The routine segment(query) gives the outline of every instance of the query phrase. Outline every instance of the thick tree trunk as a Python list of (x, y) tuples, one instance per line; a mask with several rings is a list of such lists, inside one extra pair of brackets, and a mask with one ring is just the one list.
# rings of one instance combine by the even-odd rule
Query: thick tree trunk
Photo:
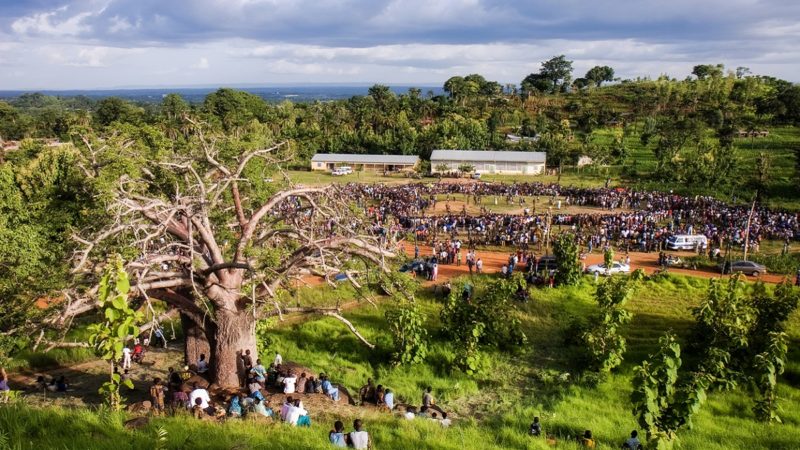
[(211, 357), (211, 349), (209, 341), (207, 338), (205, 330), (183, 314), (180, 315), (183, 332), (185, 337), (185, 365), (196, 365), (201, 354), (205, 355), (207, 359)]
[(258, 357), (257, 352), (255, 330), (256, 321), (251, 311), (247, 310), (235, 312), (221, 309), (216, 312), (216, 321), (214, 333), (214, 337), (211, 341), (211, 380), (224, 387), (235, 387), (240, 386), (244, 375), (240, 356), (249, 350), (253, 365)]

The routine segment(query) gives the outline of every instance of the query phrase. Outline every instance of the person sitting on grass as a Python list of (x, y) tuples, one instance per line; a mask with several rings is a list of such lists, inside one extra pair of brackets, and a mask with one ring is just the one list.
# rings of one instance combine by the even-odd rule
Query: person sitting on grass
[(408, 406), (407, 408), (406, 406), (406, 411), (404, 414), (404, 418), (408, 420), (413, 420), (415, 419), (417, 415), (417, 411), (416, 407), (412, 406)]
[(201, 354), (197, 363), (197, 373), (202, 375), (206, 373), (209, 369), (205, 354)]
[(293, 398), (289, 395), (285, 400), (280, 409), (280, 417), (282, 421), (287, 421), (288, 414), (289, 410), (293, 403)]
[(319, 376), (322, 381), (321, 386), (322, 392), (334, 401), (337, 402), (340, 400), (339, 389), (333, 385), (325, 374)]
[(192, 408), (192, 414), (195, 419), (201, 419), (205, 417), (207, 408), (203, 408), (203, 400), (199, 397), (194, 400)]
[(429, 418), (430, 416), (429, 409), (427, 406), (423, 405), (420, 409), (417, 415), (421, 418)]
[(394, 394), (392, 390), (387, 388), (385, 393), (384, 396), (383, 400), (386, 407), (390, 412), (393, 410), (394, 406)]
[(152, 404), (153, 411), (157, 416), (165, 411), (165, 393), (166, 389), (161, 383), (161, 379), (157, 377), (154, 379), (149, 392)]
[(343, 423), (339, 419), (334, 423), (334, 427), (329, 433), (329, 441), (334, 447), (338, 447), (343, 448), (347, 447), (347, 442), (344, 433), (343, 434), (344, 427)]
[(248, 382), (249, 397), (252, 399), (259, 399), (264, 400), (264, 396), (261, 392), (261, 384), (257, 382), (255, 378), (249, 378), (247, 384)]
[(266, 380), (267, 385), (273, 386), (276, 384), (278, 376), (278, 371), (275, 364), (274, 363), (269, 366), (270, 367), (267, 369), (267, 373)]
[(593, 438), (591, 430), (585, 430), (584, 434), (579, 440), (579, 441), (583, 447), (591, 449), (596, 449), (596, 442)]
[(542, 432), (542, 428), (540, 423), (540, 419), (537, 415), (536, 417), (534, 417), (533, 421), (530, 426), (529, 433), (532, 436), (537, 436), (535, 437), (541, 436)]
[(286, 394), (290, 394), (295, 393), (296, 390), (297, 378), (292, 371), (283, 379), (283, 388), (284, 386), (283, 392)]
[(442, 418), (440, 421), (440, 425), (445, 428), (449, 428), (452, 423), (451, 419), (449, 419), (447, 414), (446, 412), (442, 412)]
[(435, 404), (435, 401), (431, 393), (432, 389), (429, 385), (424, 392), (423, 394), (422, 401), (422, 406), (427, 407), (429, 407)]
[(201, 409), (205, 410), (209, 408), (211, 400), (207, 390), (199, 387), (196, 382), (192, 384), (193, 388), (190, 394), (190, 400), (191, 404), (197, 404), (197, 400), (200, 400)]
[(624, 445), (628, 445), (628, 447), (632, 450), (637, 450), (641, 447), (641, 443), (638, 438), (638, 432), (637, 430), (633, 430), (630, 434), (630, 438), (626, 441)]
[(261, 417), (272, 418), (274, 414), (271, 408), (267, 408), (266, 401), (259, 398), (255, 398), (253, 405), (253, 412), (259, 416), (255, 417)]
[(369, 378), (366, 385), (362, 386), (359, 392), (360, 400), (362, 404), (367, 402), (371, 403), (375, 403), (375, 387), (371, 378)]
[(360, 419), (356, 419), (353, 423), (354, 431), (349, 433), (349, 440), (352, 448), (357, 449), (371, 449), (372, 445), (370, 437), (367, 431), (363, 430), (362, 423)]
[(312, 376), (310, 376), (306, 383), (305, 393), (307, 394), (322, 393), (321, 386), (321, 380), (315, 378)]
[(256, 365), (252, 368), (250, 372), (257, 382), (264, 386), (266, 381), (266, 369), (263, 365), (260, 359), (256, 359)]
[(304, 371), (298, 379), (296, 385), (296, 393), (301, 394), (305, 393), (306, 386), (308, 379), (306, 373), (305, 374)]
[(57, 393), (58, 392), (67, 392), (69, 388), (69, 384), (64, 375), (62, 375), (56, 380), (55, 384)]
[(242, 403), (241, 394), (235, 394), (231, 396), (229, 405), (228, 410), (228, 414), (232, 417), (242, 417), (243, 415)]
[(304, 409), (299, 399), (295, 399), (289, 406), (287, 413), (286, 420), (291, 426), (304, 426), (308, 427), (311, 425), (310, 418), (308, 415), (308, 411)]
[(41, 391), (43, 392), (48, 389), (48, 384), (45, 378), (46, 377), (39, 375), (41, 376), (38, 376), (34, 387), (37, 391)]
[(385, 403), (385, 391), (383, 386), (382, 385), (378, 385), (375, 392), (375, 402), (378, 407), (383, 406)]

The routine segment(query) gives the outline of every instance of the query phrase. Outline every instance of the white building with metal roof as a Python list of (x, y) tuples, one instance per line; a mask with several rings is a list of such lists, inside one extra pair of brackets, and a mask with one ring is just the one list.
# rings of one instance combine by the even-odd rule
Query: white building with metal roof
[(355, 169), (359, 169), (384, 172), (407, 171), (411, 171), (415, 169), (419, 162), (419, 157), (411, 155), (380, 155), (358, 154), (330, 154), (316, 153), (311, 160), (311, 169), (318, 171), (330, 171), (338, 167), (345, 166), (349, 166)]
[[(474, 172), (485, 174), (516, 174), (535, 175), (544, 173), (546, 162), (546, 152), (498, 151), (460, 150), (433, 150), (431, 157), (431, 167), (432, 173), (452, 172), (458, 172), (461, 165), (470, 163), (474, 168)], [(441, 170), (445, 164), (448, 170)]]

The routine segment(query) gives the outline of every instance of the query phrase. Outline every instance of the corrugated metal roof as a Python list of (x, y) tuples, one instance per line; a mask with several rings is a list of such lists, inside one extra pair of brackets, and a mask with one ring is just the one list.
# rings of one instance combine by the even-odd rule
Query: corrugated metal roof
[(412, 165), (418, 163), (419, 159), (418, 156), (408, 155), (380, 155), (358, 154), (325, 154), (317, 153), (312, 157), (312, 162), (352, 163), (375, 164), (397, 164)]
[(546, 163), (546, 152), (497, 151), (461, 150), (433, 150), (431, 157), (431, 161), (471, 161), (494, 162), (525, 162)]

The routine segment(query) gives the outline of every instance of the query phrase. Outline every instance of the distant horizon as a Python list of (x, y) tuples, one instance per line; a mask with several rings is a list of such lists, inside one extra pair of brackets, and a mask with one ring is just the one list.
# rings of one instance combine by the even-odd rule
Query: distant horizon
[(430, 83), (426, 84), (371, 82), (365, 81), (363, 82), (308, 82), (272, 84), (264, 83), (234, 83), (216, 84), (212, 83), (191, 85), (141, 85), (83, 88), (14, 88), (6, 89), (0, 87), (0, 93), (17, 92), (33, 93), (40, 92), (81, 92), (114, 91), (157, 90), (179, 89), (184, 90), (200, 90), (229, 88), (234, 89), (300, 88), (309, 87), (335, 87), (368, 88), (375, 85), (384, 85), (393, 88), (442, 88), (444, 83)]

